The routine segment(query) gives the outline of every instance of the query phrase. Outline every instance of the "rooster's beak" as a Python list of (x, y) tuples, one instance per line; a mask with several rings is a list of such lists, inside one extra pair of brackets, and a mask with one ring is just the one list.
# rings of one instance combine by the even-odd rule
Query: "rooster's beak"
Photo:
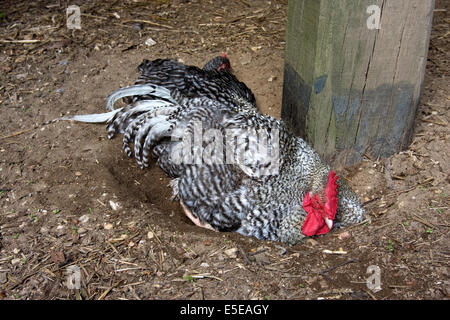
[(329, 229), (331, 230), (333, 226), (333, 220), (330, 219), (325, 217), (324, 220)]

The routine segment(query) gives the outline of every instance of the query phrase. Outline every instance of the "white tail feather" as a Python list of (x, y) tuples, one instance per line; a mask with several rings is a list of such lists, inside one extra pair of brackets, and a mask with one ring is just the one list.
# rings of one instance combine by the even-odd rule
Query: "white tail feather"
[(115, 114), (122, 110), (122, 108), (120, 108), (110, 112), (97, 114), (87, 114), (83, 115), (65, 116), (55, 120), (71, 120), (88, 123), (108, 123), (114, 118)]
[(141, 85), (136, 85), (122, 88), (114, 92), (107, 98), (106, 109), (112, 111), (110, 110), (114, 110), (114, 103), (121, 98), (129, 96), (142, 95), (150, 94), (155, 96), (169, 101), (173, 103), (177, 103), (172, 97), (169, 90), (163, 87), (155, 85), (149, 84), (143, 84)]
[[(55, 120), (72, 120), (80, 122), (91, 123), (106, 123), (106, 124), (110, 123), (116, 114), (124, 108), (119, 108), (106, 113), (67, 116), (62, 117)], [(134, 112), (144, 112), (153, 111), (157, 108), (168, 107), (173, 105), (172, 103), (162, 100), (150, 100), (146, 101), (138, 101), (133, 109)]]

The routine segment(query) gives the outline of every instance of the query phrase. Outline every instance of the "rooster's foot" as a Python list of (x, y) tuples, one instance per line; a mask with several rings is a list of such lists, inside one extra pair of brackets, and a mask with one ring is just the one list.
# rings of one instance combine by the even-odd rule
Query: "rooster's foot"
[(189, 209), (185, 206), (181, 200), (180, 201), (181, 207), (182, 207), (184, 212), (189, 219), (196, 225), (200, 227), (205, 228), (210, 230), (214, 230), (214, 229), (210, 224), (201, 222), (199, 219), (200, 218), (195, 217)]

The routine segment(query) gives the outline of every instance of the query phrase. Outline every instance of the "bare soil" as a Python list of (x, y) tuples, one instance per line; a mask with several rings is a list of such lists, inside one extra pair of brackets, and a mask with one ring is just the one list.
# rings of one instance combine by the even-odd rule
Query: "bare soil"
[[(235, 74), (252, 89), (262, 112), (279, 117), (281, 105), (287, 1), (158, 0), (159, 1), (1, 1), (0, 6), (0, 41), (0, 52), (0, 130), (0, 299), (394, 299), (448, 299), (450, 294), (449, 265), (450, 144), (449, 2), (437, 0), (424, 87), (415, 126), (415, 138), (408, 149), (387, 159), (366, 159), (360, 164), (340, 170), (362, 200), (377, 199), (368, 204), (368, 220), (363, 224), (311, 239), (292, 247), (229, 233), (219, 233), (196, 227), (186, 218), (177, 202), (171, 202), (167, 178), (157, 166), (142, 170), (122, 152), (121, 139), (107, 140), (105, 126), (65, 122), (41, 125), (64, 114), (103, 113), (106, 97), (116, 89), (133, 83), (137, 75), (135, 70), (142, 60), (171, 57), (199, 67), (225, 50), (230, 58)], [(81, 6), (81, 30), (69, 30), (66, 26), (65, 9), (70, 3)], [(366, 285), (368, 266), (379, 266), (381, 274), (381, 290), (373, 293)], [(81, 269), (81, 289), (68, 289), (66, 271), (71, 265)], [(345, 254), (325, 254), (322, 250), (341, 250)], [(157, 43), (152, 46), (144, 44), (149, 37)]]

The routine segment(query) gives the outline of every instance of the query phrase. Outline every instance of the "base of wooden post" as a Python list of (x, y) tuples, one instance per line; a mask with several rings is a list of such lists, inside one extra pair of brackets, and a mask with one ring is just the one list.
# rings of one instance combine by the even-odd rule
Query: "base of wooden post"
[[(379, 0), (341, 1), (319, 0), (315, 1), (299, 0), (289, 2), (287, 40), (282, 111), (281, 116), (292, 128), (294, 132), (304, 138), (326, 160), (336, 165), (347, 165), (361, 161), (365, 155), (375, 159), (389, 156), (407, 147), (412, 139), (414, 121), (424, 77), (434, 5), (434, 0), (401, 0), (395, 1)], [(369, 22), (377, 24), (370, 11), (379, 8), (379, 28), (369, 28)]]

